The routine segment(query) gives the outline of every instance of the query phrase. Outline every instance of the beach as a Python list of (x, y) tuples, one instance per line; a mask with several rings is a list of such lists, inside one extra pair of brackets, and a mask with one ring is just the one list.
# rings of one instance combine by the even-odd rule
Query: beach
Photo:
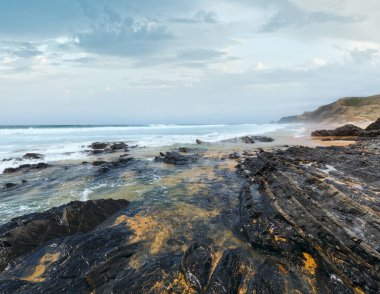
[[(316, 129), (318, 125), (289, 124), (275, 125), (260, 125), (209, 126), (174, 126), (49, 128), (2, 129), (3, 134), (8, 133), (9, 137), (2, 139), (3, 173), (0, 177), (1, 195), (1, 223), (32, 213), (38, 213), (76, 201), (89, 203), (111, 199), (123, 207), (116, 215), (112, 209), (106, 221), (97, 230), (105, 243), (91, 244), (91, 236), (78, 235), (81, 245), (69, 245), (75, 240), (61, 238), (40, 249), (16, 265), (3, 269), (6, 277), (11, 277), (32, 287), (40, 283), (56, 289), (70, 289), (70, 285), (81, 285), (81, 291), (87, 291), (88, 285), (75, 278), (69, 284), (60, 282), (54, 264), (58, 264), (68, 257), (76, 265), (83, 264), (71, 250), (82, 252), (84, 244), (92, 251), (103, 250), (110, 252), (124, 244), (134, 253), (128, 258), (128, 266), (139, 278), (132, 275), (127, 278), (135, 281), (135, 291), (152, 291), (156, 293), (193, 293), (189, 286), (189, 278), (169, 269), (181, 260), (183, 251), (197, 258), (206, 252), (210, 261), (209, 270), (217, 276), (225, 259), (232, 258), (247, 279), (251, 275), (247, 261), (267, 266), (268, 250), (272, 252), (273, 244), (265, 244), (266, 250), (256, 249), (255, 237), (251, 236), (244, 222), (245, 215), (252, 217), (258, 213), (249, 209), (253, 206), (244, 202), (241, 197), (259, 197), (255, 196), (244, 196), (244, 188), (249, 182), (253, 186), (249, 189), (259, 189), (250, 178), (255, 171), (249, 165), (250, 160), (262, 154), (282, 152), (300, 145), (311, 151), (318, 146), (351, 146), (356, 140), (325, 140), (310, 136), (310, 131)], [(316, 278), (317, 258), (311, 250), (301, 249), (296, 245), (301, 255), (306, 251), (305, 272), (300, 271), (297, 278), (310, 287), (319, 287), (321, 282)], [(289, 228), (278, 229), (285, 225), (273, 223), (268, 229), (274, 236), (275, 244), (287, 244), (291, 238)], [(275, 255), (273, 259), (286, 279), (290, 290), (297, 285), (295, 278), (286, 273), (295, 265), (284, 263), (283, 257)], [(110, 289), (108, 283), (97, 287), (99, 273), (94, 270), (86, 278), (93, 289), (102, 289), (99, 293), (105, 293)], [(201, 246), (205, 252), (188, 252), (190, 246)], [(100, 213), (90, 211), (95, 208), (87, 208), (81, 213), (90, 213), (89, 218), (95, 217)], [(20, 137), (29, 139), (32, 144), (17, 143)], [(115, 229), (121, 241), (113, 245)], [(336, 171), (335, 167), (327, 165), (327, 172)], [(102, 211), (108, 211), (107, 205), (117, 205), (106, 202)], [(270, 265), (269, 275), (278, 272)], [(139, 287), (147, 283), (150, 287), (144, 290)], [(239, 279), (230, 273), (232, 281)], [(138, 248), (131, 249), (132, 244), (138, 244)], [(147, 134), (137, 136), (139, 131)], [(7, 150), (7, 146), (12, 146), (12, 151)], [(157, 263), (157, 258), (166, 260)], [(98, 257), (92, 257), (97, 264)], [(62, 265), (62, 270), (70, 270)], [(267, 225), (261, 224), (259, 230)], [(253, 219), (247, 223), (257, 222)]]

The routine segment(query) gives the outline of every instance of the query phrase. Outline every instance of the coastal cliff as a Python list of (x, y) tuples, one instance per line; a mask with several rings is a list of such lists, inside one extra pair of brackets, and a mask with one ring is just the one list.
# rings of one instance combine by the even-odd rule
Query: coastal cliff
[(374, 95), (376, 96), (364, 97), (353, 97), (340, 99), (335, 102), (320, 107), (314, 111), (308, 112), (304, 112), (303, 114), (299, 115), (284, 117), (279, 120), (279, 123), (292, 123), (303, 122), (326, 123), (334, 123), (357, 122), (368, 122), (376, 120), (379, 116), (380, 112), (380, 95)]

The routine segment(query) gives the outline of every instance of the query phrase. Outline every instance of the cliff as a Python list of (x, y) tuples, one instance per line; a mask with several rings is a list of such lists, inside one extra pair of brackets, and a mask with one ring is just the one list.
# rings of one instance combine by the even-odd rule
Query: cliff
[(326, 105), (320, 107), (314, 111), (309, 112), (305, 112), (301, 115), (290, 116), (281, 118), (278, 123), (310, 122), (325, 123), (335, 123), (358, 122), (367, 122), (376, 120), (379, 116), (380, 112), (380, 95), (374, 95), (376, 96), (364, 97), (352, 97), (340, 99), (333, 103)]

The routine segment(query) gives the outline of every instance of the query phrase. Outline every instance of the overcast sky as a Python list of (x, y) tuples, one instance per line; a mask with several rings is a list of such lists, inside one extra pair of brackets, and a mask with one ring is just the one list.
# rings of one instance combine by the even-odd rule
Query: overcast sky
[(360, 96), (380, 93), (380, 0), (150, 0), (13, 0), (0, 2), (0, 124), (65, 124), (184, 123), (244, 123), (277, 120), (280, 116), (300, 113), (345, 96)]

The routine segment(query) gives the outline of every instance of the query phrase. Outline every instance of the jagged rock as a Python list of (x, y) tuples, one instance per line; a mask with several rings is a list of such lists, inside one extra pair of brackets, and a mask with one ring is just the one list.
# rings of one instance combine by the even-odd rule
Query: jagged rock
[(76, 201), (47, 211), (42, 213), (36, 213), (13, 219), (5, 225), (0, 226), (0, 271), (4, 269), (11, 260), (17, 257), (35, 250), (41, 245), (53, 239), (81, 232), (89, 232), (106, 220), (110, 216), (130, 204), (125, 200), (115, 200), (110, 199), (106, 200), (101, 200), (82, 202)]
[(205, 144), (205, 142), (199, 139), (196, 139), (196, 144), (201, 145), (201, 144)]
[(365, 130), (368, 131), (373, 131), (380, 130), (380, 118), (378, 119), (373, 123), (368, 126)]
[(18, 172), (23, 171), (21, 172), (26, 172), (32, 170), (39, 170), (48, 168), (51, 165), (44, 163), (40, 163), (36, 164), (25, 164), (18, 166), (20, 167), (12, 168), (8, 168), (4, 169), (3, 174), (9, 174)]
[(182, 259), (181, 266), (186, 280), (189, 285), (195, 290), (200, 293), (206, 288), (211, 271), (212, 261), (212, 256), (210, 247), (208, 245), (197, 243), (193, 243), (186, 251)]
[(26, 159), (31, 159), (35, 160), (44, 159), (44, 155), (36, 153), (27, 153), (21, 158)]
[[(380, 261), (379, 244), (380, 236), (377, 213), (380, 209), (380, 202), (377, 195), (380, 185), (380, 171), (372, 167), (380, 165), (379, 140), (362, 140), (359, 144), (349, 147), (326, 147), (310, 148), (301, 146), (272, 152), (260, 152), (256, 158), (247, 158), (240, 168), (251, 170), (252, 180), (243, 189), (240, 195), (240, 211), (242, 228), (253, 247), (264, 251), (278, 259), (288, 260), (286, 264), (295, 279), (291, 280), (293, 287), (304, 293), (311, 291), (304, 274), (312, 276), (316, 281), (314, 286), (319, 292), (344, 293), (360, 292), (375, 293), (379, 291), (380, 279), (378, 273)], [(265, 283), (253, 288), (263, 290)], [(273, 284), (276, 289), (281, 286)]]
[[(261, 264), (257, 268), (257, 272), (254, 277), (250, 284), (248, 293), (273, 294), (280, 294), (286, 292), (286, 283), (288, 279), (284, 274), (279, 268), (279, 267), (273, 260), (268, 258)], [(297, 284), (289, 287), (290, 288), (297, 288)], [(303, 292), (307, 294), (307, 291)]]
[(320, 130), (314, 131), (310, 134), (313, 136), (338, 136), (336, 137), (345, 136), (358, 136), (362, 135), (363, 131), (364, 130), (356, 126), (349, 124), (348, 124), (333, 130)]
[(195, 162), (198, 160), (198, 156), (190, 155), (183, 155), (177, 152), (170, 152), (162, 153), (161, 151), (160, 156), (161, 157), (157, 157), (156, 156), (155, 161), (163, 161), (164, 163), (178, 165), (183, 165)]
[(379, 120), (375, 122), (369, 126), (365, 129), (362, 129), (356, 126), (348, 124), (338, 128), (334, 130), (318, 130), (311, 133), (312, 136), (329, 136), (342, 137), (346, 136), (353, 137), (351, 136), (368, 137), (375, 137), (380, 135), (379, 122), (380, 118)]
[(118, 151), (128, 151), (128, 146), (126, 143), (122, 142), (113, 142), (109, 143), (103, 142), (95, 142), (88, 146), (90, 149), (91, 147), (90, 153), (94, 155), (99, 154), (106, 153), (110, 153)]
[(224, 253), (211, 277), (208, 288), (206, 293), (211, 294), (236, 293), (241, 293), (240, 291), (246, 288), (249, 281), (251, 277), (250, 268), (249, 262), (245, 259), (239, 250), (228, 250), (224, 252)]

